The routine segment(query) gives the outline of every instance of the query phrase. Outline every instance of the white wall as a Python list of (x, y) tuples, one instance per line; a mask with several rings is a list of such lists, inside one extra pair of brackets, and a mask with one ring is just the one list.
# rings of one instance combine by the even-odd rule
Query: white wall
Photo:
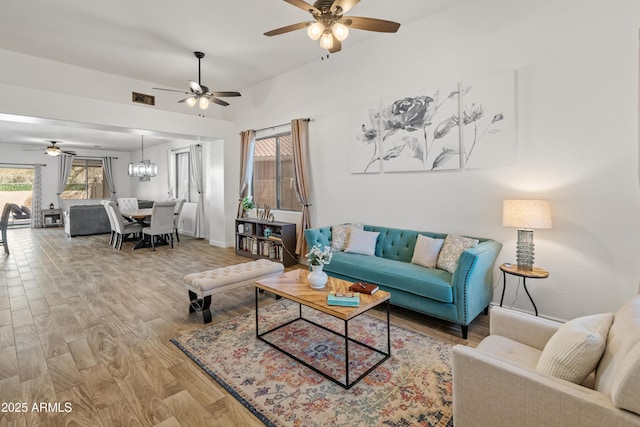
[[(638, 30), (640, 26), (640, 3), (632, 0), (597, 1), (593, 0), (479, 0), (468, 2), (430, 18), (404, 25), (396, 35), (383, 35), (358, 45), (343, 44), (344, 51), (244, 90), (235, 131), (276, 125), (298, 117), (311, 117), (312, 225), (321, 226), (347, 221), (363, 221), (369, 224), (489, 237), (505, 243), (497, 263), (514, 262), (517, 231), (500, 225), (503, 198), (545, 198), (552, 202), (554, 229), (535, 231), (536, 264), (550, 271), (549, 279), (527, 282), (541, 315), (566, 319), (589, 313), (612, 311), (638, 291), (640, 265), (637, 261), (640, 232), (640, 198), (638, 187)], [(351, 107), (374, 100), (507, 69), (517, 70), (518, 156), (514, 167), (446, 173), (388, 173), (376, 175), (349, 174), (344, 117)], [(533, 311), (524, 291), (520, 289), (514, 308)], [(508, 306), (516, 299), (513, 277), (504, 300)], [(494, 301), (499, 301), (501, 284), (495, 288)]]

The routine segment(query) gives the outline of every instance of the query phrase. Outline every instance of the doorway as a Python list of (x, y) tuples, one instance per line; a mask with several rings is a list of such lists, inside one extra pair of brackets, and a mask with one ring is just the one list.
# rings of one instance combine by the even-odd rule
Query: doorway
[(34, 172), (32, 168), (26, 168), (0, 167), (0, 213), (6, 203), (12, 203), (17, 205), (10, 214), (8, 227), (31, 227), (33, 211), (32, 207), (33, 197), (33, 186)]

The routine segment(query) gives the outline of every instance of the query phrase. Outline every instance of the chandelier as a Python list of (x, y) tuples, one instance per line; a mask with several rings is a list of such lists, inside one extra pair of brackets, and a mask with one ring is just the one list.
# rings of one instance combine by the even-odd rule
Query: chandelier
[(155, 177), (157, 174), (157, 165), (149, 160), (144, 160), (144, 137), (145, 136), (141, 135), (141, 161), (137, 163), (130, 162), (128, 166), (128, 175), (131, 177), (139, 177), (139, 181), (150, 181), (150, 177)]

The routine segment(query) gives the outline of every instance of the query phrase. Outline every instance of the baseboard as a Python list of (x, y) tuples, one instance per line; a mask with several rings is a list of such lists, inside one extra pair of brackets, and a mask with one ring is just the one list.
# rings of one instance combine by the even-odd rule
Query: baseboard
[(231, 243), (230, 243), (223, 241), (219, 241), (210, 239), (209, 242), (210, 245), (216, 247), (223, 248), (227, 248), (235, 246)]
[[(538, 317), (544, 318), (550, 320), (551, 320), (562, 323), (566, 323), (568, 321), (565, 319), (563, 319), (552, 316), (539, 314)], [(523, 313), (529, 314), (533, 316), (535, 316), (535, 315), (534, 311), (524, 310), (517, 308), (511, 307), (507, 307), (507, 306), (503, 304), (503, 308), (505, 308)], [(500, 304), (495, 302), (490, 302), (490, 306), (500, 307)]]

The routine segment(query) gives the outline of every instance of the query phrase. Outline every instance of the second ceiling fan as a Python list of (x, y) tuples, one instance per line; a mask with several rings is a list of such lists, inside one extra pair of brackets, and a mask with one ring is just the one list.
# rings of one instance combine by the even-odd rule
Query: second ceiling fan
[(290, 25), (264, 33), (267, 36), (275, 36), (307, 27), (308, 36), (314, 40), (320, 39), (320, 46), (332, 53), (339, 52), (342, 47), (342, 41), (346, 39), (349, 33), (349, 28), (379, 32), (395, 33), (399, 29), (400, 24), (392, 21), (370, 18), (343, 15), (360, 2), (360, 0), (318, 0), (312, 5), (302, 0), (283, 0), (288, 3), (310, 13), (316, 21), (308, 21)]
[(232, 91), (218, 91), (210, 92), (208, 87), (202, 84), (201, 83), (201, 59), (206, 55), (202, 52), (197, 51), (193, 53), (196, 58), (198, 58), (198, 82), (193, 81), (189, 81), (190, 92), (163, 88), (152, 88), (155, 90), (161, 90), (182, 93), (189, 95), (189, 96), (178, 101), (180, 103), (185, 103), (191, 107), (195, 106), (197, 103), (202, 110), (209, 108), (210, 101), (211, 102), (224, 106), (231, 105), (218, 97), (238, 97), (242, 95), (238, 92)]

